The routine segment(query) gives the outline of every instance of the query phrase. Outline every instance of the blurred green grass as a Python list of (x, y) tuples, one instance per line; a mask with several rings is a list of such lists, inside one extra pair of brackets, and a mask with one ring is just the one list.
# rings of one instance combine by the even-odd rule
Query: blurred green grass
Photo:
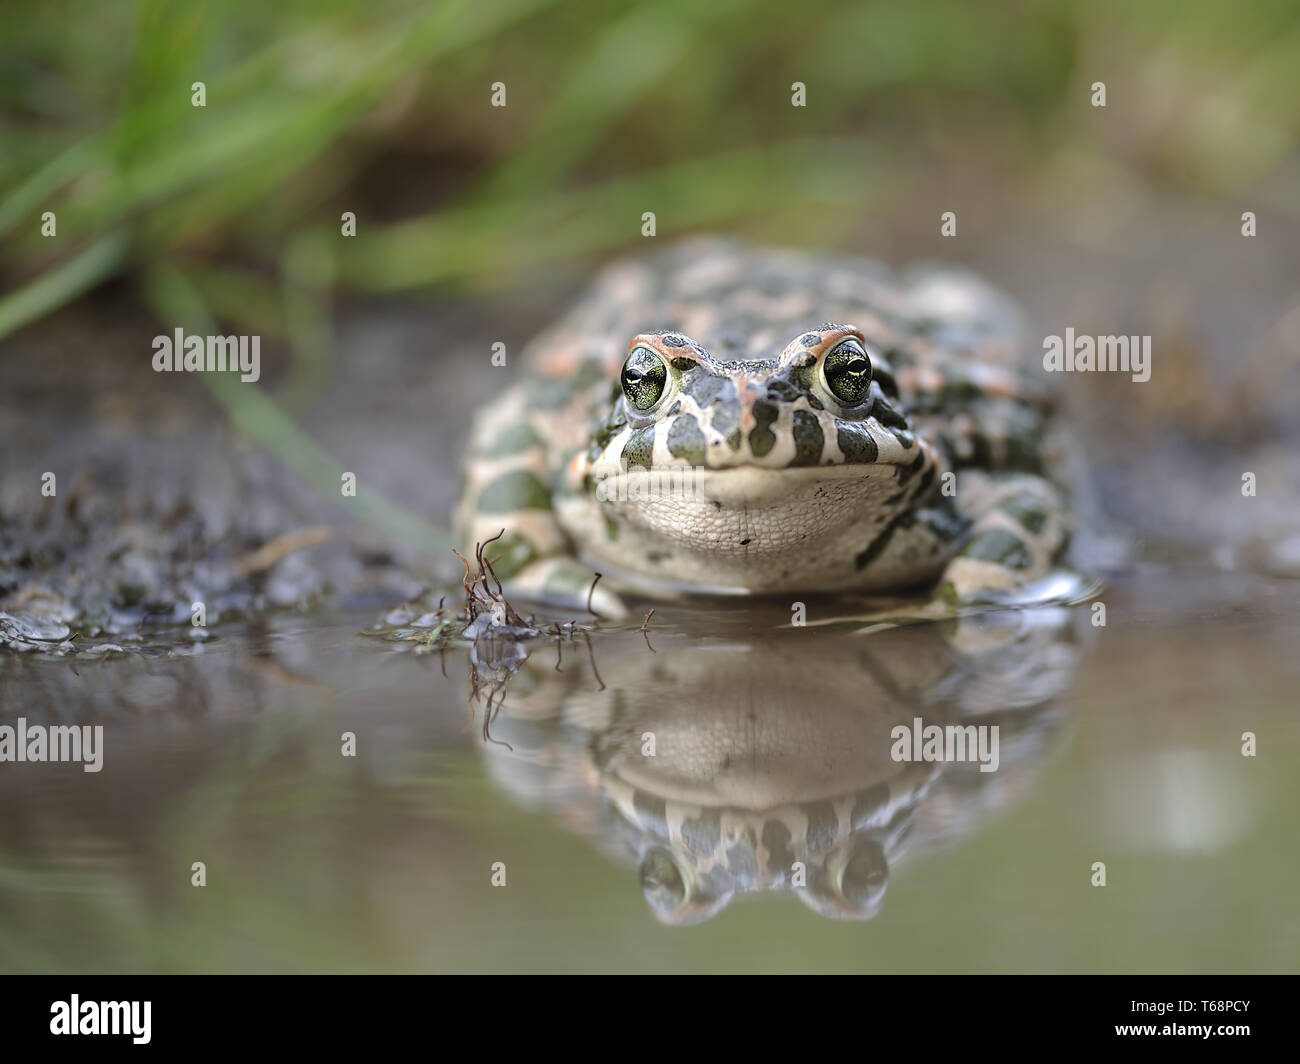
[[(1033, 165), (1097, 135), (1132, 168), (1206, 192), (1254, 183), (1293, 156), (1300, 117), (1293, 81), (1300, 52), (1300, 11), (1287, 1), (1229, 9), (1215, 2), (955, 2), (835, 4), (729, 0), (714, 4), (515, 0), (493, 3), (259, 3), (236, 0), (197, 6), (174, 0), (84, 6), (58, 0), (6, 5), (0, 18), (0, 235), (7, 292), (0, 300), (0, 336), (59, 307), (109, 276), (141, 273), (162, 261), (186, 274), (222, 314), (288, 332), (292, 320), (309, 324), (328, 291), (501, 287), (525, 270), (634, 241), (641, 211), (653, 209), (670, 229), (744, 226), (809, 241), (830, 232), (845, 209), (869, 214), (908, 182), (926, 143), (962, 124), (990, 143), (990, 153)], [(1112, 122), (1104, 136), (1090, 126), (1085, 88), (1096, 77), (1110, 82)], [(359, 238), (343, 252), (337, 219), (343, 208), (358, 212)], [(39, 236), (43, 210), (58, 213), (58, 238)], [(790, 107), (790, 84), (808, 84), (808, 107)], [(507, 108), (488, 107), (494, 81), (508, 86)], [(190, 84), (207, 84), (207, 108), (191, 107)]]

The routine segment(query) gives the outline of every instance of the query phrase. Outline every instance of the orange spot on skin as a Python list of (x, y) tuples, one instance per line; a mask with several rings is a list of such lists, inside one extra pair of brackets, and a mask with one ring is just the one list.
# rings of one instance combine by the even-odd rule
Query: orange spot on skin
[(580, 489), (586, 476), (590, 470), (590, 466), (587, 454), (580, 452), (571, 459), (565, 468), (565, 476), (566, 482), (571, 489)]
[(733, 378), (737, 390), (738, 400), (741, 412), (740, 424), (742, 435), (746, 435), (755, 427), (756, 422), (752, 412), (753, 403), (762, 396), (763, 390), (755, 381), (749, 380), (741, 374)]

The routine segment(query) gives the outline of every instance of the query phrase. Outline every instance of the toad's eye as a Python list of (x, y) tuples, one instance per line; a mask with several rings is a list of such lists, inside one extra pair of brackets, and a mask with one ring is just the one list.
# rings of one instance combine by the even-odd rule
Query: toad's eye
[(842, 342), (827, 355), (824, 361), (822, 371), (826, 386), (836, 398), (847, 406), (857, 406), (865, 397), (871, 382), (872, 365), (864, 349), (857, 340), (849, 339)]
[(669, 853), (660, 847), (649, 851), (641, 863), (640, 878), (644, 896), (649, 904), (661, 917), (670, 919), (683, 908), (689, 897), (689, 888), (680, 869)]
[(630, 405), (636, 410), (648, 411), (663, 395), (667, 379), (667, 367), (663, 359), (648, 347), (638, 346), (629, 355), (623, 366), (620, 377), (622, 389)]

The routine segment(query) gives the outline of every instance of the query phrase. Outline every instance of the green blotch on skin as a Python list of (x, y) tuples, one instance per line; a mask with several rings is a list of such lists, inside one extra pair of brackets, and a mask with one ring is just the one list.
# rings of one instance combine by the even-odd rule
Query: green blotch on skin
[(912, 528), (916, 522), (915, 514), (903, 513), (889, 523), (871, 543), (868, 547), (857, 555), (854, 560), (856, 569), (861, 570), (866, 568), (876, 560), (884, 551), (898, 528)]
[(509, 533), (490, 544), (486, 549), (485, 556), (491, 560), (493, 570), (499, 579), (504, 580), (515, 574), (538, 557), (538, 553), (531, 542), (523, 534)]
[[(815, 369), (816, 360), (812, 359), (806, 366), (795, 365), (791, 370), (790, 377), (799, 393), (808, 397), (810, 401), (815, 398), (812, 394), (814, 381), (816, 376)], [(818, 402), (818, 408), (822, 405)]]
[(779, 401), (792, 402), (799, 398), (800, 392), (796, 387), (787, 381), (779, 380), (773, 380), (768, 383), (768, 397)]
[(648, 469), (652, 468), (654, 436), (654, 427), (647, 427), (633, 432), (625, 443), (621, 453), (622, 462), (627, 469), (637, 468)]
[(838, 833), (838, 814), (833, 804), (828, 800), (823, 800), (805, 804), (801, 807), (808, 817), (808, 825), (806, 833), (806, 844), (809, 854), (819, 854), (830, 848)]
[[(877, 361), (873, 367), (872, 377), (874, 383), (879, 385), (883, 393), (893, 398), (899, 398), (899, 389), (895, 378), (891, 370), (884, 364)], [(896, 364), (905, 357), (898, 348), (889, 348), (883, 352), (884, 358)]]
[(905, 430), (907, 426), (906, 420), (892, 405), (882, 398), (877, 397), (873, 405), (872, 414), (880, 424), (887, 428)]
[(761, 840), (769, 855), (769, 866), (779, 868), (791, 868), (797, 857), (791, 844), (792, 838), (788, 827), (778, 819), (774, 818), (765, 821), (762, 829)]
[(999, 508), (1014, 519), (1029, 532), (1036, 534), (1041, 532), (1047, 518), (1046, 510), (1037, 499), (1030, 495), (1017, 495), (1003, 502)]
[(670, 428), (666, 442), (670, 453), (675, 457), (684, 459), (696, 466), (703, 466), (705, 459), (705, 439), (694, 416), (684, 415), (675, 419)]
[(739, 450), (741, 436), (739, 427), (740, 415), (740, 408), (738, 402), (730, 402), (715, 405), (712, 409), (710, 424), (713, 430), (723, 437), (732, 451)]
[(793, 415), (793, 435), (796, 451), (791, 466), (809, 466), (818, 464), (821, 458), (824, 441), (824, 436), (816, 416), (806, 411), (796, 411)]
[(981, 432), (977, 432), (967, 437), (969, 451), (962, 461), (963, 466), (972, 466), (976, 468), (985, 468), (993, 466), (991, 445), (987, 436)]
[(717, 405), (721, 405), (736, 401), (735, 385), (728, 377), (709, 374), (694, 374), (682, 380), (681, 387), (682, 394), (694, 399), (701, 410)]
[(750, 446), (755, 457), (763, 457), (771, 451), (777, 439), (769, 426), (777, 420), (780, 411), (774, 404), (761, 400), (754, 403), (752, 409), (756, 424), (749, 434)]
[(889, 802), (890, 792), (887, 784), (877, 783), (858, 795), (854, 803), (850, 816), (850, 831), (862, 831), (869, 827), (876, 815)]
[(477, 508), (480, 513), (489, 514), (508, 513), (520, 510), (551, 510), (551, 493), (534, 473), (524, 470), (515, 470), (501, 475), (488, 483), (479, 494)]
[(976, 535), (961, 552), (962, 556), (972, 559), (998, 563), (1013, 569), (1026, 569), (1032, 564), (1032, 557), (1026, 545), (1012, 533), (1004, 529), (992, 529)]
[(558, 565), (548, 572), (542, 588), (545, 592), (563, 598), (584, 597), (593, 584), (595, 573), (590, 571), (581, 569), (574, 565)]
[(615, 404), (608, 417), (601, 424), (594, 434), (594, 441), (597, 447), (601, 450), (608, 446), (613, 437), (626, 427), (627, 421), (623, 411), (622, 404)]
[[(915, 458), (910, 465), (903, 467), (899, 467), (898, 476), (898, 482), (900, 486), (906, 485), (926, 464), (926, 454), (923, 452), (917, 454)], [(909, 446), (912, 444), (908, 443), (903, 446)], [(893, 434), (897, 436), (898, 432)]]
[(1042, 421), (1035, 412), (1016, 406), (1009, 410), (998, 408), (997, 413), (1002, 416), (1003, 428), (1003, 438), (1001, 442), (1002, 459), (1000, 464), (1003, 468), (1024, 470), (1030, 472), (1041, 473), (1043, 468), (1042, 439)]
[(746, 828), (734, 845), (726, 849), (726, 863), (729, 870), (734, 876), (743, 879), (750, 879), (758, 874), (758, 866), (754, 850), (755, 844), (753, 828)]
[(945, 605), (952, 607), (956, 607), (961, 604), (960, 599), (954, 584), (951, 580), (945, 580), (938, 586), (933, 595), (935, 600)]
[(490, 458), (500, 458), (521, 453), (533, 448), (542, 446), (543, 442), (527, 423), (517, 423), (499, 434), (483, 452), (484, 456)]
[(707, 856), (713, 852), (721, 840), (721, 831), (720, 814), (715, 810), (705, 810), (697, 817), (684, 819), (680, 829), (682, 841), (690, 852), (698, 856)]
[(946, 382), (941, 391), (944, 401), (953, 404), (962, 403), (982, 398), (984, 392), (974, 381), (967, 379), (953, 379)]
[(856, 570), (864, 570), (877, 559), (886, 548), (895, 530), (895, 525), (891, 523), (869, 544), (867, 548), (855, 556), (854, 563)]
[(937, 465), (930, 465), (926, 470), (916, 488), (917, 498), (924, 497), (931, 487), (937, 477), (938, 471)]
[(837, 427), (837, 440), (846, 462), (853, 464), (860, 464), (874, 463), (878, 457), (878, 446), (875, 440), (863, 426), (850, 423), (840, 423)]

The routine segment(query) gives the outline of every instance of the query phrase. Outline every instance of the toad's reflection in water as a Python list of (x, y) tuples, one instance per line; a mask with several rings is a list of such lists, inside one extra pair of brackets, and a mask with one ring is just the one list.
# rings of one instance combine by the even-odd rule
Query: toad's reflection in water
[[(965, 837), (1029, 782), (1067, 712), (1051, 703), (1072, 683), (1083, 619), (1067, 609), (982, 613), (942, 625), (924, 624), (856, 636), (817, 629), (773, 631), (732, 642), (656, 638), (653, 651), (636, 631), (602, 637), (595, 661), (576, 642), (561, 661), (537, 649), (515, 674), (491, 721), (491, 742), (482, 745), (495, 781), (524, 806), (546, 808), (566, 826), (637, 867), (643, 896), (658, 919), (667, 924), (699, 923), (721, 911), (737, 893), (791, 890), (815, 912), (838, 919), (867, 919), (881, 906), (890, 870), (919, 850)], [(997, 770), (981, 772), (978, 761), (896, 761), (894, 729), (911, 727), (918, 716), (925, 724), (998, 727)]]

